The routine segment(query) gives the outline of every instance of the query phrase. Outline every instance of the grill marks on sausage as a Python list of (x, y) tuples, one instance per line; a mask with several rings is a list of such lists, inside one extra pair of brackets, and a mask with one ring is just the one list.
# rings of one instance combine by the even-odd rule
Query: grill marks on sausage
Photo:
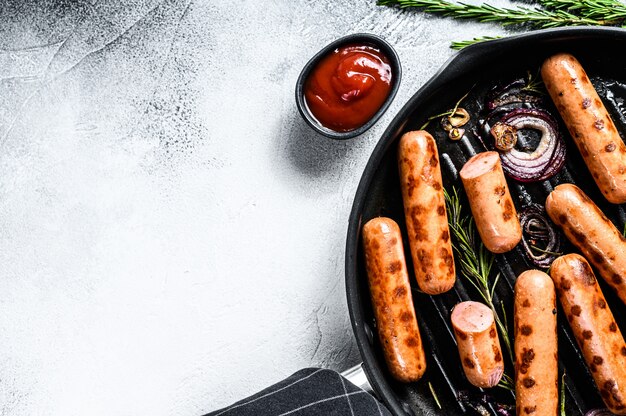
[(523, 408), (525, 414), (531, 414), (535, 412), (536, 410), (536, 406), (525, 406), (524, 409)]
[(520, 328), (520, 333), (525, 336), (528, 336), (532, 334), (533, 330), (532, 331), (532, 326), (528, 325), (522, 325)]
[(459, 338), (463, 340), (467, 340), (468, 336), (465, 332), (455, 329), (455, 333)]
[(617, 383), (613, 380), (606, 380), (603, 385), (600, 392), (603, 398), (609, 402), (613, 402), (613, 406), (617, 409), (623, 409), (625, 406), (621, 405), (622, 399), (620, 395), (619, 396), (619, 391)]
[(564, 278), (562, 278), (561, 282), (560, 289), (564, 291), (568, 291), (571, 289), (572, 285), (572, 284), (571, 280)]
[(413, 336), (412, 337), (408, 337), (405, 341), (406, 346), (413, 348), (417, 347), (421, 344), (420, 343), (419, 337)]
[(410, 175), (407, 176), (407, 189), (409, 197), (412, 197), (414, 191), (417, 186), (417, 183), (414, 176), (410, 174)]
[(594, 123), (594, 127), (596, 130), (600, 130), (604, 129), (604, 120), (598, 119), (596, 119)]
[(511, 220), (513, 217), (513, 211), (514, 211), (512, 203), (509, 199), (507, 199), (504, 204), (504, 210), (502, 215), (504, 220), (507, 221)]
[(412, 314), (409, 312), (403, 312), (400, 316), (400, 321), (404, 323), (410, 322), (413, 318), (413, 314)]
[(396, 298), (402, 298), (406, 296), (407, 294), (407, 290), (405, 287), (399, 286), (394, 289), (393, 296)]
[(428, 239), (428, 232), (422, 224), (420, 220), (420, 216), (423, 211), (423, 207), (416, 205), (411, 208), (410, 214), (413, 224), (414, 237), (416, 241), (424, 241)]
[(528, 370), (530, 367), (535, 357), (534, 349), (530, 348), (531, 349), (524, 348), (522, 351), (521, 358), (521, 362), (518, 363), (519, 368), (519, 372), (522, 374), (527, 374)]

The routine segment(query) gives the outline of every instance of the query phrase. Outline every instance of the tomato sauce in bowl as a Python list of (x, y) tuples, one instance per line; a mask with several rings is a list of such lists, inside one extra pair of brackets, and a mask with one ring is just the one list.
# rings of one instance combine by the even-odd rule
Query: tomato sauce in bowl
[(352, 34), (337, 40), (328, 45), (320, 51), (304, 66), (296, 85), (296, 101), (299, 112), (307, 123), (320, 134), (335, 139), (348, 139), (361, 134), (371, 127), (388, 108), (398, 89), (401, 76), (401, 69), (399, 59), (395, 51), (388, 43), (378, 36), (369, 34)]
[(306, 103), (313, 116), (324, 126), (335, 131), (349, 131), (362, 126), (378, 111), (389, 95), (393, 75), (387, 56), (374, 46), (366, 45), (352, 44), (338, 48), (322, 59), (308, 77), (305, 86), (305, 95)]

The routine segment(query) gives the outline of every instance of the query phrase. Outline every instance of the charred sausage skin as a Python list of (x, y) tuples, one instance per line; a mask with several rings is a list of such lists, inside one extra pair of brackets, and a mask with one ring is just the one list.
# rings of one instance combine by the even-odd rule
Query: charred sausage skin
[(626, 415), (626, 344), (589, 264), (582, 256), (575, 254), (569, 254), (558, 258), (552, 264), (550, 273), (555, 285), (561, 305), (593, 377), (597, 387), (605, 403), (611, 412), (618, 415)]
[(626, 203), (626, 148), (611, 118), (582, 66), (574, 56), (565, 53), (561, 53), (550, 57), (543, 64), (541, 70), (542, 77), (549, 94), (556, 106), (581, 154), (597, 185), (607, 200), (613, 203)]
[(404, 134), (400, 140), (398, 150), (398, 162), (408, 237), (416, 280), (421, 290), (432, 295), (443, 293), (451, 289), (456, 281), (455, 268), (450, 236), (437, 147), (434, 138), (426, 131), (413, 131)]
[(497, 152), (482, 152), (469, 159), (460, 171), (460, 176), (469, 201), (471, 210), (480, 236), (486, 248), (490, 251), (496, 253), (503, 253), (511, 250), (518, 244), (522, 237), (522, 232), (516, 210), (511, 197), (501, 165), (500, 158)]
[(549, 195), (546, 201), (546, 210), (550, 217), (563, 231), (566, 236), (584, 255), (595, 267), (601, 276), (612, 288), (626, 305), (626, 244), (626, 240), (613, 224), (580, 188), (572, 184), (563, 184), (557, 186)]
[(494, 387), (499, 383), (504, 371), (504, 366), (500, 344), (493, 313), (490, 308), (480, 302), (466, 301), (455, 305), (451, 315), (451, 320), (463, 369), (468, 381), (474, 386), (484, 388)]
[(413, 382), (419, 380), (425, 372), (426, 364), (422, 341), (413, 304), (400, 229), (394, 221), (388, 218), (380, 217), (368, 221), (363, 227), (363, 245), (369, 286), (379, 338), (387, 365), (393, 377), (402, 382)]
[(537, 270), (529, 270), (522, 273), (516, 280), (514, 294), (515, 359), (516, 401), (517, 415), (557, 416), (558, 408), (558, 372), (557, 339), (556, 298), (554, 285), (550, 277), (546, 274)]

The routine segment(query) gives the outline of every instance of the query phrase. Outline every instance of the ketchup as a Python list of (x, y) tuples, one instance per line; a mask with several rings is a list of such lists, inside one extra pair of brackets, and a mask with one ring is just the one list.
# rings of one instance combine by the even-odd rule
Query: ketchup
[(388, 58), (378, 49), (372, 46), (352, 44), (337, 49), (322, 59), (309, 76), (305, 85), (305, 98), (309, 109), (313, 115), (323, 126), (336, 131), (348, 131), (353, 130), (363, 125), (378, 111), (385, 101), (391, 89), (392, 73)]

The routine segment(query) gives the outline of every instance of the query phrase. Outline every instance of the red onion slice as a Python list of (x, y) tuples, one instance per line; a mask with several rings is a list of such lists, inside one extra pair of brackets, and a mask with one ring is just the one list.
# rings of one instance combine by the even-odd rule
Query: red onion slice
[(502, 117), (500, 122), (513, 126), (518, 130), (523, 129), (531, 129), (538, 130), (541, 134), (541, 138), (537, 147), (531, 152), (525, 152), (514, 148), (508, 151), (500, 153), (503, 170), (511, 177), (522, 182), (528, 182), (541, 181), (549, 178), (556, 174), (562, 167), (565, 161), (566, 151), (563, 139), (558, 129), (558, 124), (550, 114), (543, 110), (535, 109), (518, 108), (511, 111)]

